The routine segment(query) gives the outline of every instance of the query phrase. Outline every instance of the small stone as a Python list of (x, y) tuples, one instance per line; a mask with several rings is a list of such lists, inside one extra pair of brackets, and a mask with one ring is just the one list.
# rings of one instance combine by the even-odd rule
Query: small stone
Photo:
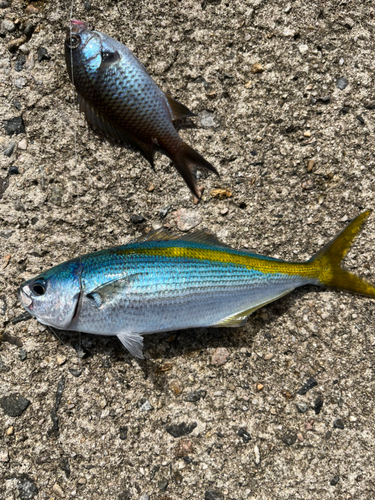
[(305, 439), (304, 438), (302, 433), (297, 433), (297, 437), (300, 442), (301, 442)]
[(161, 219), (164, 219), (170, 210), (171, 208), (171, 206), (167, 206), (159, 210), (159, 215)]
[(207, 393), (205, 390), (197, 390), (199, 391), (195, 391), (187, 395), (184, 399), (184, 401), (189, 402), (196, 402), (200, 400), (205, 398)]
[(211, 364), (214, 366), (221, 366), (225, 364), (228, 360), (230, 354), (228, 350), (225, 348), (217, 348), (212, 356), (211, 360)]
[(322, 395), (318, 395), (317, 399), (315, 400), (314, 407), (315, 414), (319, 414), (323, 406), (323, 399)]
[(169, 385), (169, 389), (177, 396), (178, 396), (182, 393), (183, 389), (180, 384), (179, 382), (173, 382)]
[(248, 81), (244, 86), (246, 87), (244, 88), (250, 89), (252, 87), (253, 83), (252, 81)]
[(309, 160), (307, 166), (307, 170), (308, 172), (312, 172), (315, 164), (315, 161), (313, 160)]
[(283, 443), (290, 447), (292, 445), (296, 442), (297, 438), (297, 434), (291, 431), (289, 431), (284, 434), (283, 435), (281, 439), (282, 439)]
[(34, 482), (30, 477), (25, 474), (24, 474), (19, 477), (17, 484), (17, 487), (20, 499), (21, 500), (32, 500), (37, 494), (38, 496), (39, 491)]
[(19, 49), (23, 54), (28, 55), (30, 52), (30, 48), (28, 44), (24, 44), (20, 46)]
[(339, 63), (340, 66), (343, 66), (344, 62), (344, 59), (342, 58), (340, 58)]
[(16, 144), (15, 142), (11, 142), (8, 146), (3, 152), (4, 156), (10, 157), (13, 154)]
[(9, 436), (14, 434), (14, 427), (13, 426), (9, 427), (6, 431), (6, 435)]
[(241, 437), (244, 443), (247, 444), (251, 439), (251, 437), (248, 431), (244, 428), (240, 428), (237, 433), (239, 437)]
[[(29, 22), (28, 22), (25, 27), (24, 32), (25, 36), (29, 39), (31, 38), (35, 30), (35, 27), (33, 23)], [(50, 57), (49, 55), (48, 57)]]
[(149, 401), (147, 400), (141, 405), (140, 410), (141, 412), (145, 412), (153, 410), (153, 408)]
[(336, 85), (340, 90), (344, 90), (348, 85), (348, 81), (345, 77), (341, 77), (336, 80)]
[(64, 496), (64, 492), (60, 486), (56, 483), (55, 483), (52, 488), (52, 491), (60, 497), (63, 498)]
[(215, 491), (210, 489), (207, 489), (205, 493), (204, 500), (223, 500), (224, 498), (223, 494), (220, 492)]
[(9, 1), (5, 0), (1, 0), (0, 3), (0, 8), (3, 9), (8, 8), (10, 4), (9, 5)]
[(344, 421), (340, 418), (336, 418), (338, 419), (335, 419), (333, 423), (333, 427), (339, 429), (343, 430), (344, 428)]
[(338, 476), (336, 476), (332, 478), (330, 482), (331, 487), (332, 486), (336, 486), (338, 484), (340, 477)]
[(191, 441), (185, 440), (180, 440), (176, 448), (175, 454), (177, 458), (182, 458), (190, 455), (194, 452), (193, 447)]
[(305, 403), (296, 403), (297, 410), (301, 413), (304, 413), (308, 411), (308, 405)]
[(180, 231), (186, 232), (200, 224), (202, 219), (199, 213), (195, 211), (182, 208), (174, 213), (175, 218), (177, 226)]
[(22, 77), (16, 79), (14, 83), (14, 84), (17, 88), (21, 89), (26, 86), (27, 83), (26, 78)]
[(314, 419), (310, 419), (309, 421), (305, 422), (305, 429), (308, 431), (312, 431), (314, 426)]
[(264, 388), (264, 385), (260, 383), (259, 382), (256, 386), (256, 390), (259, 392), (260, 391)]
[(162, 492), (166, 491), (168, 484), (168, 480), (164, 479), (160, 480), (162, 481), (158, 481), (158, 487)]
[(37, 52), (38, 61), (39, 63), (43, 61), (48, 61), (52, 58), (51, 57), (48, 53), (47, 49), (43, 47), (39, 47), (38, 51)]
[(361, 115), (357, 115), (356, 117), (359, 122), (363, 125), (365, 124), (365, 121)]
[(228, 389), (232, 391), (235, 391), (235, 387), (234, 384), (230, 383), (228, 383)]
[(321, 97), (317, 99), (321, 104), (325, 104), (326, 105), (330, 103), (331, 99), (331, 97), (329, 96), (324, 96), (326, 97)]
[(306, 131), (303, 133), (304, 137), (311, 137), (311, 132), (310, 131)]
[(297, 393), (300, 395), (304, 395), (310, 390), (316, 386), (317, 386), (317, 383), (315, 379), (311, 377), (310, 378), (306, 380), (306, 381), (303, 385), (298, 391)]
[(258, 446), (256, 445), (255, 445), (254, 449), (255, 461), (254, 459), (255, 463), (255, 464), (259, 465), (260, 463), (260, 451)]
[(60, 460), (59, 465), (60, 469), (65, 472), (66, 477), (69, 478), (71, 474), (71, 471), (69, 461), (67, 457), (62, 457)]
[(78, 369), (69, 368), (69, 372), (75, 377), (79, 377), (82, 373), (82, 370)]
[(25, 349), (20, 349), (19, 352), (19, 357), (20, 361), (24, 362), (27, 358), (27, 353)]
[(141, 500), (150, 500), (150, 499), (149, 495), (145, 494), (144, 494), (138, 499)]
[(6, 463), (9, 462), (9, 454), (7, 450), (1, 450), (0, 453), (0, 462)]
[(350, 422), (356, 422), (357, 421), (357, 417), (353, 416), (350, 416), (349, 419)]
[(215, 121), (214, 113), (204, 110), (200, 112), (199, 111), (198, 116), (201, 122), (201, 125), (205, 128), (216, 128), (220, 125)]
[(25, 133), (25, 127), (22, 116), (20, 116), (5, 120), (3, 122), (4, 128), (7, 135), (13, 135), (13, 134), (17, 135), (23, 133)]
[(10, 52), (14, 52), (23, 44), (24, 44), (27, 40), (26, 36), (21, 36), (21, 37), (10, 41), (9, 43), (8, 41), (7, 47)]
[(15, 65), (15, 71), (19, 72), (22, 71), (24, 66), (26, 62), (26, 57), (22, 52), (17, 58)]
[(274, 356), (274, 354), (272, 353), (268, 353), (264, 356), (264, 360), (271, 360)]
[(35, 65), (34, 56), (32, 52), (30, 52), (28, 56), (24, 67), (25, 69), (25, 70), (29, 71), (33, 69)]
[(119, 430), (119, 437), (121, 440), (125, 440), (127, 438), (128, 434), (128, 427), (126, 426), (121, 426)]
[(13, 393), (8, 396), (3, 396), (5, 397), (0, 398), (0, 406), (3, 410), (5, 414), (11, 417), (16, 417), (21, 416), (23, 412), (27, 409), (31, 402), (17, 393)]
[(86, 478), (82, 477), (81, 476), (78, 480), (78, 484), (81, 485), (85, 485), (87, 482)]
[(308, 45), (302, 44), (298, 46), (299, 52), (303, 55), (305, 55), (308, 51)]
[(223, 216), (228, 214), (229, 209), (227, 207), (225, 208), (220, 211), (221, 216), (222, 214)]
[(176, 438), (184, 436), (189, 434), (197, 427), (197, 423), (193, 422), (189, 424), (183, 422), (179, 424), (172, 424), (166, 427), (166, 431), (171, 435)]
[(26, 8), (25, 10), (26, 14), (30, 15), (37, 14), (39, 11), (40, 10), (31, 4), (29, 4)]
[(1, 30), (4, 31), (13, 32), (15, 29), (15, 25), (12, 21), (5, 19), (4, 19), (1, 24)]
[(374, 110), (375, 108), (375, 101), (367, 101), (365, 102), (364, 103), (364, 107), (369, 110)]
[(232, 196), (232, 192), (230, 190), (226, 189), (214, 189), (210, 191), (211, 196), (215, 198), (222, 199), (228, 198)]
[(133, 224), (138, 224), (144, 222), (146, 220), (143, 216), (135, 214), (132, 214), (130, 218), (130, 222), (135, 223)]
[(254, 74), (261, 73), (263, 72), (263, 68), (260, 62), (257, 63), (253, 64), (252, 69), (251, 67), (251, 72)]
[(26, 139), (22, 139), (18, 144), (18, 149), (25, 150), (27, 149), (27, 141)]
[(56, 361), (59, 366), (63, 365), (66, 361), (68, 359), (64, 356), (62, 357), (57, 357), (57, 360)]
[(152, 183), (151, 183), (147, 186), (146, 190), (149, 192), (153, 192), (155, 188), (154, 184)]

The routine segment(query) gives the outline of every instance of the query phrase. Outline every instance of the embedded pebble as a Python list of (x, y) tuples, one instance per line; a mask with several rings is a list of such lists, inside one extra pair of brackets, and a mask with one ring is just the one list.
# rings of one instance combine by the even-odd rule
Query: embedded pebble
[(27, 141), (26, 139), (22, 139), (18, 144), (18, 149), (25, 150), (27, 149)]
[(9, 462), (9, 454), (7, 450), (1, 450), (0, 453), (0, 462), (6, 463)]
[(20, 116), (5, 120), (3, 122), (4, 128), (7, 135), (13, 135), (13, 134), (17, 135), (23, 133), (25, 133), (25, 127), (22, 116)]
[(344, 425), (344, 421), (340, 418), (336, 418), (333, 423), (333, 427), (339, 429), (343, 430), (345, 426)]
[(14, 434), (14, 427), (13, 426), (9, 427), (6, 431), (6, 435), (9, 436)]
[(25, 349), (20, 349), (19, 352), (19, 358), (22, 362), (26, 360), (27, 358), (27, 353)]
[(215, 128), (219, 126), (219, 125), (216, 121), (213, 113), (205, 110), (198, 113), (198, 116), (200, 120), (203, 127), (206, 128)]
[(252, 69), (251, 67), (251, 72), (254, 74), (261, 73), (263, 72), (263, 68), (260, 62), (257, 63), (253, 64)]
[(209, 489), (205, 491), (205, 493), (204, 500), (223, 500), (224, 498), (223, 494), (220, 492), (213, 490)]
[(176, 447), (175, 454), (177, 458), (182, 458), (191, 455), (193, 452), (193, 447), (191, 441), (185, 440), (180, 440)]
[(348, 85), (348, 80), (344, 77), (342, 77), (336, 80), (336, 85), (340, 90), (344, 90)]
[(140, 409), (141, 412), (144, 412), (153, 410), (153, 407), (147, 399), (141, 406)]
[(239, 437), (241, 437), (244, 443), (247, 444), (251, 439), (251, 437), (248, 431), (244, 428), (240, 428), (237, 433)]
[(1, 24), (1, 30), (4, 31), (12, 32), (15, 30), (15, 26), (13, 22), (9, 20), (5, 19), (4, 19)]
[(214, 366), (221, 366), (225, 364), (228, 360), (230, 354), (228, 350), (225, 348), (217, 348), (212, 356), (211, 360), (211, 364)]
[(196, 402), (200, 400), (205, 398), (207, 393), (205, 390), (197, 390), (199, 391), (195, 391), (185, 396), (184, 401), (189, 402)]
[(260, 451), (258, 446), (256, 445), (255, 444), (254, 450), (255, 460), (254, 458), (255, 464), (259, 465), (257, 464), (259, 464), (261, 459), (260, 456)]
[(314, 160), (309, 160), (307, 166), (307, 170), (308, 172), (312, 172), (313, 168), (314, 168), (315, 162)]
[(3, 152), (4, 156), (10, 157), (13, 154), (16, 144), (15, 142), (11, 142), (8, 146)]
[(19, 478), (17, 482), (17, 487), (20, 500), (32, 500), (35, 496), (39, 494), (39, 491), (35, 483), (28, 475), (24, 474), (22, 474)]
[(184, 436), (189, 434), (197, 427), (197, 423), (195, 422), (188, 424), (185, 422), (183, 422), (179, 424), (173, 424), (169, 425), (166, 427), (166, 431), (175, 438)]
[(293, 445), (297, 440), (297, 434), (291, 431), (287, 431), (289, 432), (284, 433), (281, 439), (282, 439), (283, 443), (289, 446)]
[(303, 55), (305, 55), (308, 51), (308, 46), (306, 44), (302, 44), (298, 46), (299, 52)]
[(303, 413), (307, 412), (308, 408), (308, 405), (305, 403), (296, 403), (297, 410), (301, 413)]
[(60, 487), (58, 483), (55, 483), (52, 488), (52, 491), (60, 497), (63, 498), (64, 496), (64, 492), (61, 487)]
[(25, 43), (27, 39), (26, 36), (21, 36), (21, 37), (10, 41), (9, 43), (8, 41), (7, 47), (10, 52), (15, 52), (21, 45)]
[(52, 58), (51, 57), (48, 53), (47, 49), (44, 47), (39, 47), (38, 51), (37, 52), (38, 61), (39, 63), (43, 61), (48, 61)]
[(68, 359), (64, 356), (61, 357), (59, 356), (56, 361), (59, 366), (63, 365), (66, 361)]
[(306, 381), (303, 385), (298, 391), (297, 394), (302, 395), (304, 395), (310, 390), (316, 386), (317, 386), (317, 383), (315, 379), (311, 377), (310, 378), (306, 380)]
[(339, 476), (335, 476), (331, 479), (330, 484), (332, 486), (336, 486), (338, 483), (340, 478)]
[(130, 217), (130, 222), (134, 223), (135, 224), (139, 224), (145, 221), (146, 220), (143, 216), (136, 214), (132, 214)]
[(174, 213), (175, 220), (177, 225), (177, 228), (181, 231), (186, 232), (192, 229), (200, 224), (202, 219), (199, 213), (195, 211), (182, 208)]
[(5, 414), (11, 417), (16, 417), (21, 416), (23, 412), (27, 409), (31, 402), (16, 392), (7, 396), (3, 396), (5, 397), (0, 398), (0, 406), (3, 410)]

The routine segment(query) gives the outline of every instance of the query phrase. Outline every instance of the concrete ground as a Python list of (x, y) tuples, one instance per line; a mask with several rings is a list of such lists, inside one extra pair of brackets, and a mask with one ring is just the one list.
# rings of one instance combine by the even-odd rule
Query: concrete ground
[[(23, 311), (15, 292), (21, 282), (78, 254), (125, 243), (159, 226), (188, 228), (191, 220), (212, 232), (228, 244), (288, 260), (307, 260), (364, 209), (375, 208), (374, 187), (374, 53), (375, 5), (369, 0), (282, 1), (274, 0), (74, 0), (73, 16), (124, 42), (138, 56), (158, 84), (198, 115), (181, 123), (180, 136), (219, 169), (221, 178), (202, 172), (198, 183), (205, 188), (203, 199), (197, 206), (168, 158), (157, 152), (154, 173), (140, 154), (93, 131), (79, 112), (64, 61), (64, 39), (72, 5), (67, 1), (0, 0), (0, 334), (0, 498), (5, 499), (226, 500), (374, 499), (374, 449), (375, 303), (371, 299), (313, 286), (302, 288), (255, 313), (244, 328), (191, 330), (145, 338), (146, 360), (139, 362), (123, 350), (117, 339), (50, 331), (33, 319), (12, 323)], [(375, 283), (375, 218), (373, 214), (346, 259), (347, 268)], [(227, 190), (220, 199), (214, 189)]]

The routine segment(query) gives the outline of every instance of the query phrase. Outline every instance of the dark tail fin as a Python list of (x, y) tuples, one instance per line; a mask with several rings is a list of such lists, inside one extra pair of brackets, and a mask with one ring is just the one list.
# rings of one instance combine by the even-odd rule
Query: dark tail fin
[(212, 172), (219, 176), (217, 170), (197, 152), (185, 143), (182, 143), (179, 153), (175, 156), (171, 157), (171, 159), (180, 174), (195, 197), (200, 200), (203, 189), (200, 189), (197, 184), (193, 172), (195, 168), (203, 168)]
[(317, 276), (322, 284), (340, 289), (373, 297), (375, 297), (375, 287), (349, 272), (346, 271), (341, 268), (341, 263), (348, 251), (353, 241), (371, 212), (370, 210), (361, 214), (348, 224), (348, 225), (339, 235), (316, 254), (309, 262), (318, 266)]

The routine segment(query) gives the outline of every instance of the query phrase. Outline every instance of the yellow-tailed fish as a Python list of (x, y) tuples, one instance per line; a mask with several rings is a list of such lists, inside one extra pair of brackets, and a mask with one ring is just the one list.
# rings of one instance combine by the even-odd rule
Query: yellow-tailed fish
[(185, 236), (170, 233), (162, 229), (149, 234), (130, 244), (104, 250), (79, 257), (54, 267), (21, 285), (18, 293), (23, 306), (42, 323), (60, 329), (104, 335), (115, 335), (134, 356), (142, 358), (143, 335), (152, 333), (199, 327), (235, 327), (244, 325), (249, 315), (259, 308), (290, 292), (297, 287), (308, 284), (323, 285), (375, 297), (375, 287), (358, 277), (342, 269), (340, 265), (352, 242), (370, 213), (367, 211), (357, 217), (330, 243), (309, 260), (301, 263), (287, 262), (230, 248), (210, 234), (203, 231)]
[(173, 121), (193, 114), (189, 109), (160, 90), (141, 63), (124, 44), (103, 33), (91, 30), (81, 21), (71, 20), (71, 28), (67, 34), (65, 45), (65, 56), (68, 73), (77, 90), (80, 108), (94, 127), (102, 130), (109, 136), (132, 145), (139, 149), (153, 167), (153, 153), (155, 145), (159, 145), (170, 158), (193, 194), (199, 199), (202, 191), (197, 185), (193, 172), (197, 168), (203, 168), (218, 174), (217, 170), (198, 153), (182, 141), (174, 126)]

